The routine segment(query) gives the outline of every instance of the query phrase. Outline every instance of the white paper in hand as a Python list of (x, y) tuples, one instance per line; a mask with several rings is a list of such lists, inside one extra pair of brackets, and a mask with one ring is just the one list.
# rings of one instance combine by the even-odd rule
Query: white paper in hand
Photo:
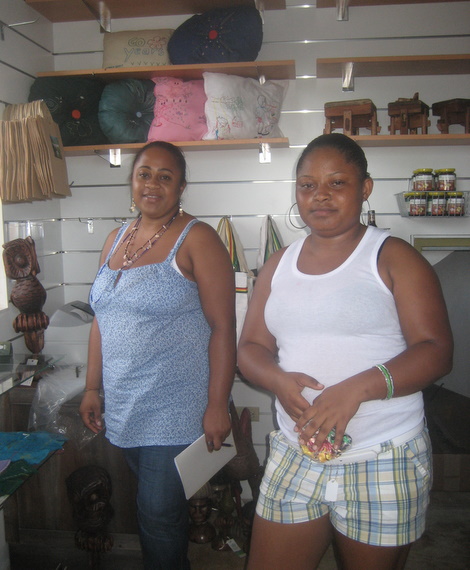
[(191, 497), (204, 485), (227, 463), (236, 455), (236, 450), (232, 434), (223, 442), (229, 446), (224, 446), (218, 451), (208, 452), (204, 434), (193, 443), (189, 446), (174, 459), (178, 471), (184, 488), (186, 499)]

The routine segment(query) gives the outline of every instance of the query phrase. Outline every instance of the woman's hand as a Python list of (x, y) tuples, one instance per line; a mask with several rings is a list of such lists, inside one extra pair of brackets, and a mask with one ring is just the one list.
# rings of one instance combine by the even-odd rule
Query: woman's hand
[(207, 445), (209, 451), (219, 450), (222, 446), (222, 444), (231, 432), (231, 425), (230, 416), (228, 410), (228, 406), (214, 405), (209, 404), (206, 409), (203, 419), (203, 427)]
[(96, 434), (100, 432), (103, 428), (101, 412), (102, 399), (98, 390), (90, 390), (85, 392), (79, 409), (79, 412), (86, 427)]
[(356, 413), (361, 402), (349, 388), (347, 384), (343, 383), (339, 383), (324, 390), (300, 416), (297, 420), (295, 430), (299, 433), (301, 443), (306, 444), (311, 437), (315, 435), (315, 439), (314, 452), (321, 447), (330, 432), (334, 427), (336, 431), (334, 445), (337, 450), (340, 446), (348, 424), (351, 419)]
[(309, 403), (301, 394), (302, 390), (307, 387), (317, 390), (323, 390), (325, 387), (312, 377), (302, 373), (290, 372), (282, 374), (277, 382), (272, 386), (272, 390), (275, 394), (284, 409), (294, 421), (297, 421), (309, 407)]

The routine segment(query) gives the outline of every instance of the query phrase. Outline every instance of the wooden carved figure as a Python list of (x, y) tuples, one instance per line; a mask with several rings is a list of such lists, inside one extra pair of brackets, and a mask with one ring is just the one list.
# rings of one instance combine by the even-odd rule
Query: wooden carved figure
[[(259, 494), (259, 487), (263, 473), (263, 468), (261, 465), (253, 444), (252, 437), (251, 415), (248, 408), (243, 408), (240, 417), (232, 400), (230, 403), (230, 411), (232, 423), (232, 431), (237, 453), (224, 467), (223, 470), (230, 480), (247, 481), (251, 490), (254, 502), (256, 502)], [(237, 512), (241, 506), (240, 498), (237, 497)]]
[(41, 310), (47, 298), (46, 291), (36, 276), (40, 271), (36, 253), (34, 240), (29, 235), (26, 239), (19, 238), (3, 244), (3, 259), (7, 277), (17, 280), (11, 291), (10, 299), (13, 305), (21, 311), (13, 322), (14, 331), (24, 333), (25, 346), (34, 354), (39, 354), (44, 347), (44, 330), (49, 326), (49, 317)]
[(216, 537), (216, 531), (210, 520), (212, 509), (211, 487), (208, 482), (196, 493), (188, 501), (189, 514), (191, 522), (189, 532), (189, 540), (196, 543), (201, 544), (210, 542)]
[(79, 527), (75, 535), (75, 543), (78, 549), (87, 551), (89, 556), (89, 567), (94, 570), (100, 568), (100, 559), (101, 553), (109, 552), (112, 548), (114, 541), (112, 536), (107, 533), (107, 526), (114, 515), (114, 511), (110, 503), (112, 492), (112, 487), (110, 475), (104, 468), (94, 465), (86, 465), (72, 472), (65, 481), (67, 490), (67, 494), (73, 510), (73, 517)]
[[(235, 498), (235, 505), (238, 519), (241, 523), (245, 541), (243, 549), (248, 552), (255, 506), (259, 495), (259, 488), (264, 470), (260, 462), (253, 444), (252, 437), (251, 415), (248, 408), (243, 408), (239, 417), (235, 404), (231, 400), (230, 405), (230, 411), (232, 423), (232, 431), (237, 453), (222, 469), (223, 473), (230, 481), (230, 487)], [(253, 499), (242, 507), (241, 496), (242, 489), (240, 482), (245, 480), (249, 483)]]

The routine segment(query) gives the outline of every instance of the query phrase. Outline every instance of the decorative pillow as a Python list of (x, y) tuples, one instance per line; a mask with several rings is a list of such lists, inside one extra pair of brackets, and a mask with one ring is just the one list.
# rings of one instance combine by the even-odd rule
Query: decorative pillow
[(283, 137), (278, 125), (283, 101), (288, 84), (286, 80), (268, 81), (261, 85), (257, 80), (230, 75), (205, 72), (203, 74), (206, 97), (205, 112), (207, 124), (207, 134), (202, 139), (206, 140), (223, 139), (237, 139), (271, 137)]
[(99, 120), (101, 128), (111, 143), (127, 143), (146, 142), (148, 133), (154, 116), (154, 110), (155, 98), (153, 93), (154, 83), (150, 80), (124, 79), (109, 84), (104, 88), (99, 105)]
[(175, 30), (168, 44), (168, 51), (172, 64), (222, 63), (227, 62), (255, 61), (261, 47), (263, 34), (262, 21), (259, 11), (250, 5), (230, 8), (221, 8), (210, 10), (201, 14), (197, 14), (188, 19)]
[(126, 31), (107, 33), (104, 34), (103, 45), (103, 68), (147, 66), (170, 65), (170, 60), (168, 54), (168, 42), (174, 31), (173, 29), (162, 29), (158, 30), (148, 30)]
[(201, 140), (207, 129), (205, 114), (205, 104), (206, 98), (203, 80), (196, 80), (184, 81), (180, 79), (169, 77), (161, 77), (152, 79), (155, 83), (154, 92), (155, 98), (154, 117), (148, 135), (148, 141), (159, 140), (170, 142), (180, 141)]
[(58, 124), (64, 146), (73, 146), (103, 144), (108, 142), (100, 127), (98, 117), (99, 102), (105, 85), (102, 81), (96, 78), (80, 77), (40, 77), (35, 80), (31, 87), (28, 101), (44, 99), (54, 121)]

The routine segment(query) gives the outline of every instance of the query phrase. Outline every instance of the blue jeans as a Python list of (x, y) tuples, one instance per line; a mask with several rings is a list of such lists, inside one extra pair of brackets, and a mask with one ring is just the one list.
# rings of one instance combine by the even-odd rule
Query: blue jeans
[(137, 512), (142, 550), (145, 570), (190, 570), (190, 564), (187, 557), (188, 545), (189, 516), (187, 502), (179, 475), (174, 463), (174, 457), (187, 447), (185, 444), (176, 446), (153, 446), (123, 449), (126, 460), (138, 479), (137, 498)]

